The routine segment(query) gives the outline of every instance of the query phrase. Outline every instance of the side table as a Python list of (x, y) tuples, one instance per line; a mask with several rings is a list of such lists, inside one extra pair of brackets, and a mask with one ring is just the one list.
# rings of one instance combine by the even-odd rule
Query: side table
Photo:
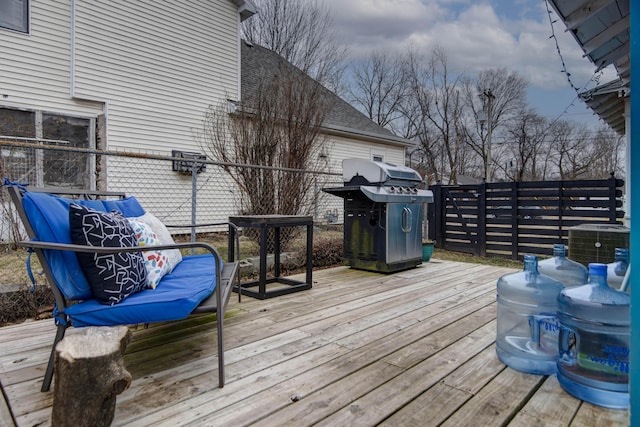
[[(229, 217), (229, 222), (239, 228), (255, 228), (259, 230), (259, 253), (260, 263), (258, 280), (247, 282), (234, 286), (234, 290), (240, 294), (260, 299), (265, 299), (312, 288), (312, 271), (313, 233), (313, 216), (281, 215), (253, 215), (251, 216), (235, 216)], [(280, 231), (281, 227), (306, 227), (306, 281), (300, 281), (281, 277), (280, 260)], [(274, 277), (267, 279), (268, 229), (274, 229)], [(236, 227), (229, 226), (229, 259), (235, 259), (235, 239)], [(288, 286), (267, 290), (267, 284), (278, 282)], [(251, 289), (257, 287), (257, 290)]]

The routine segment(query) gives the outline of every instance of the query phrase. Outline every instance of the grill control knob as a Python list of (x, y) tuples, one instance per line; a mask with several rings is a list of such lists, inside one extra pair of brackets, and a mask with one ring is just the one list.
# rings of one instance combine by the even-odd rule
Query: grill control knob
[(414, 187), (415, 188), (411, 188), (411, 192), (414, 194), (417, 194), (418, 192), (418, 190)]
[(410, 194), (410, 192), (411, 192), (409, 187), (405, 187), (404, 189), (404, 193), (406, 194)]
[(395, 188), (396, 187), (393, 186), (389, 187), (389, 191), (390, 193), (394, 193), (395, 192)]

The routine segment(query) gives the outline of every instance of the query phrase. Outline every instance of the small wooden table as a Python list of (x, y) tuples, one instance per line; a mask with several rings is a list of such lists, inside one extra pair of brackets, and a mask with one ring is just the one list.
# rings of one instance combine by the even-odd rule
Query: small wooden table
[[(265, 299), (312, 288), (313, 216), (281, 215), (254, 215), (250, 216), (235, 216), (229, 217), (229, 222), (240, 228), (259, 228), (259, 256), (260, 260), (259, 271), (259, 277), (257, 281), (245, 282), (233, 287), (235, 291), (242, 295), (246, 295), (260, 299)], [(280, 277), (280, 231), (281, 227), (306, 227), (306, 281), (301, 281)], [(267, 279), (268, 230), (274, 229), (274, 277)], [(235, 259), (235, 249), (234, 245), (236, 228), (229, 226), (229, 259)], [(288, 286), (267, 290), (267, 284), (278, 282)], [(249, 289), (255, 287), (259, 290)]]

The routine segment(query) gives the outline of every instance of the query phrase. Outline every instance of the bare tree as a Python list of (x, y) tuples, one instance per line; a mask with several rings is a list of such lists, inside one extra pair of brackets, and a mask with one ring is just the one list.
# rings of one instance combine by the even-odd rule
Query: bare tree
[(245, 40), (270, 49), (298, 68), (330, 89), (337, 93), (339, 89), (344, 68), (342, 61), (346, 54), (346, 50), (340, 46), (336, 39), (332, 17), (328, 9), (317, 1), (277, 0), (254, 0), (258, 10), (258, 14), (242, 23), (242, 33)]
[(406, 60), (399, 54), (391, 55), (381, 52), (373, 52), (367, 59), (357, 64), (353, 70), (353, 83), (348, 90), (353, 104), (363, 112), (373, 121), (379, 125), (387, 128), (397, 134), (402, 133), (403, 124), (403, 104), (406, 100), (409, 93), (409, 88), (406, 70)]
[(597, 178), (605, 178), (607, 173), (612, 173), (617, 176), (623, 176), (625, 171), (624, 164), (624, 155), (625, 139), (607, 126), (604, 125), (598, 129), (593, 143), (595, 146), (596, 158), (598, 159), (592, 170), (597, 171), (601, 175)]
[(474, 153), (482, 160), (483, 168), (482, 176), (493, 176), (495, 168), (501, 168), (499, 164), (490, 165), (488, 154), (490, 150), (488, 136), (490, 132), (494, 138), (499, 137), (499, 132), (506, 122), (524, 110), (526, 106), (526, 89), (529, 82), (517, 72), (509, 71), (505, 68), (498, 68), (481, 71), (475, 79), (464, 79), (462, 87), (464, 93), (466, 113), (463, 129), (466, 137), (465, 141)]
[(411, 102), (407, 105), (414, 112), (408, 112), (406, 118), (413, 131), (409, 136), (418, 140), (427, 157), (435, 157), (431, 160), (434, 170), (428, 171), (438, 177), (438, 169), (442, 173), (447, 170), (449, 177), (448, 183), (457, 183), (457, 177), (461, 162), (462, 147), (465, 136), (460, 127), (463, 107), (459, 83), (462, 76), (457, 76), (452, 81), (448, 69), (447, 56), (444, 50), (438, 47), (433, 50), (431, 59), (425, 67), (419, 57), (412, 52), (409, 56), (409, 76), (411, 83)]
[(565, 121), (557, 121), (550, 126), (549, 132), (550, 150), (555, 170), (561, 179), (577, 179), (584, 175), (585, 171), (590, 168), (593, 160), (588, 152), (592, 151), (590, 142), (588, 139), (588, 131), (583, 128), (579, 128), (576, 124)]
[(310, 214), (318, 175), (302, 172), (306, 170), (319, 170), (323, 167), (320, 153), (326, 140), (320, 129), (329, 108), (326, 104), (326, 89), (283, 60), (273, 75), (264, 75), (254, 96), (244, 101), (231, 115), (226, 104), (211, 107), (205, 117), (202, 143), (215, 159), (227, 163), (222, 166), (240, 188), (241, 211), (246, 214)]
[(510, 121), (507, 126), (507, 136), (506, 149), (510, 158), (510, 167), (504, 169), (507, 179), (517, 181), (533, 181), (543, 179), (543, 172), (545, 164), (547, 145), (546, 141), (548, 128), (548, 124), (546, 120), (531, 110), (524, 110)]

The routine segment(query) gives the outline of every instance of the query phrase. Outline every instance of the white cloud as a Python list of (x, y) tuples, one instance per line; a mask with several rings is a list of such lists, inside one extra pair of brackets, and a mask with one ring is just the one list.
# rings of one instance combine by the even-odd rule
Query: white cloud
[[(338, 38), (348, 47), (352, 58), (362, 58), (374, 50), (393, 52), (403, 51), (410, 45), (422, 53), (428, 54), (436, 45), (445, 48), (451, 70), (471, 73), (489, 68), (500, 67), (520, 71), (536, 87), (550, 89), (568, 88), (567, 76), (562, 73), (562, 62), (553, 40), (545, 6), (541, 2), (534, 7), (528, 2), (493, 0), (480, 3), (469, 1), (441, 0), (325, 0), (325, 4), (333, 11)], [(555, 26), (555, 32), (563, 59), (575, 85), (582, 86), (592, 75), (595, 67), (586, 59), (575, 41), (559, 21)]]
[(405, 48), (416, 33), (421, 33), (426, 28), (433, 26), (435, 22), (447, 19), (448, 10), (439, 6), (436, 1), (421, 0), (325, 0), (324, 4), (329, 7), (333, 14), (338, 36), (349, 49), (352, 57), (357, 58), (365, 57), (371, 52), (375, 50), (395, 51)]

